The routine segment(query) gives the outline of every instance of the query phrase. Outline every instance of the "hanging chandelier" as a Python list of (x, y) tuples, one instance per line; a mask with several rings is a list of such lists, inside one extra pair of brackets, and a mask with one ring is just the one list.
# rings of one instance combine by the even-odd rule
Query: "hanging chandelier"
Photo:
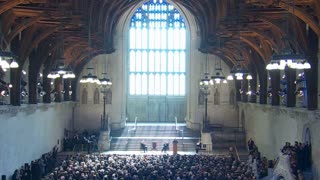
[(204, 77), (201, 79), (199, 84), (201, 89), (206, 90), (204, 89), (208, 89), (209, 85), (213, 85), (214, 84), (212, 79), (210, 77), (209, 73), (205, 72), (207, 73), (204, 73)]
[(223, 83), (227, 83), (227, 81), (225, 77), (222, 72), (222, 69), (215, 69), (215, 73), (212, 77), (211, 75), (211, 79), (213, 79), (215, 83), (219, 84), (222, 80)]
[[(58, 50), (59, 56), (56, 60), (55, 62), (57, 62), (56, 67), (54, 67), (47, 77), (53, 79), (59, 78), (61, 77), (64, 79), (70, 79), (75, 78), (75, 75), (72, 70), (70, 66), (66, 64), (66, 60), (64, 57), (64, 37), (63, 35), (64, 23), (62, 20), (63, 17), (61, 17), (60, 28), (60, 36), (56, 39), (61, 43), (62, 47), (60, 46)], [(57, 3), (58, 10), (59, 10), (62, 15), (64, 15), (65, 11), (64, 7), (63, 7)]]
[(97, 81), (97, 84), (100, 85), (104, 86), (109, 87), (112, 85), (112, 82), (110, 78), (108, 78), (107, 73), (102, 73), (104, 77), (98, 80), (100, 81)]
[(48, 75), (47, 77), (51, 79), (54, 79), (62, 77), (63, 79), (67, 79), (71, 78), (69, 79), (75, 78), (75, 75), (69, 66), (66, 66), (64, 63), (65, 59), (63, 58), (58, 58), (57, 61), (58, 61), (58, 65), (54, 68), (52, 70)]
[(19, 66), (17, 62), (16, 63), (14, 55), (11, 52), (1, 51), (0, 52), (0, 66), (3, 70), (4, 71), (8, 70), (6, 69), (14, 68), (18, 68)]
[[(290, 41), (288, 36), (289, 32), (289, 14), (291, 14), (291, 13), (287, 13), (286, 16), (286, 35), (283, 39), (284, 43), (285, 41), (287, 45), (287, 47), (282, 50), (279, 54), (273, 54), (272, 58), (269, 64), (267, 64), (266, 69), (269, 70), (283, 70), (287, 67), (293, 69), (310, 69), (311, 67), (310, 63), (307, 60), (305, 55), (304, 54), (294, 53), (292, 48), (290, 46)], [(292, 6), (293, 8), (292, 13), (293, 17), (295, 23), (296, 22), (295, 7), (295, 1), (294, 0)], [(288, 0), (287, 3), (286, 1), (287, 5), (288, 5), (287, 10), (289, 12), (290, 6)], [(296, 31), (294, 34), (297, 35)]]
[(92, 72), (93, 68), (87, 68), (88, 70), (89, 71), (87, 75), (82, 76), (81, 80), (80, 78), (80, 83), (97, 83), (98, 85), (99, 81), (99, 80), (96, 75), (93, 75), (91, 71), (90, 73), (91, 70)]
[(220, 84), (221, 80), (223, 83), (227, 83), (226, 77), (224, 76), (221, 65), (221, 59), (217, 60), (216, 59), (215, 70), (212, 76), (211, 75), (211, 79), (213, 79), (215, 83)]
[(210, 78), (210, 74), (207, 72), (209, 71), (208, 68), (209, 68), (208, 65), (209, 67), (208, 58), (209, 54), (206, 55), (205, 66), (205, 70), (204, 77), (200, 80), (199, 85), (200, 85), (200, 89), (206, 93), (204, 94), (208, 93), (209, 89), (209, 85), (213, 85), (214, 84), (212, 79)]
[(54, 79), (62, 77), (64, 79), (70, 79), (75, 78), (75, 75), (72, 70), (70, 66), (65, 64), (66, 60), (64, 57), (64, 41), (63, 34), (61, 34), (60, 38), (60, 42), (62, 42), (62, 47), (58, 49), (59, 56), (56, 60), (55, 62), (57, 63), (56, 65), (48, 75), (47, 77), (51, 79)]
[[(235, 63), (231, 70), (230, 69), (230, 73), (227, 77), (227, 80), (235, 80), (233, 79), (239, 80), (243, 80), (245, 75), (247, 80), (251, 80), (252, 78), (252, 77), (249, 72), (249, 71), (246, 66), (242, 63), (244, 60), (243, 55), (241, 51), (242, 44), (241, 43), (241, 31), (240, 26), (237, 26), (238, 30), (236, 33), (238, 37), (239, 38), (235, 40), (237, 41), (236, 43), (238, 47), (237, 51), (238, 57), (235, 57)], [(236, 17), (237, 24), (240, 24), (240, 17), (242, 16), (241, 11), (241, 6), (239, 6), (236, 12), (237, 14), (237, 19)]]
[(252, 79), (252, 75), (251, 75), (246, 67), (242, 65), (238, 62), (237, 63), (232, 69), (231, 68), (230, 75), (228, 75), (227, 80), (234, 80), (234, 76), (236, 80), (243, 80), (245, 75), (247, 80), (251, 80)]
[(283, 70), (287, 67), (291, 68), (292, 69), (310, 69), (311, 67), (310, 63), (308, 63), (304, 55), (300, 54), (294, 54), (290, 48), (287, 48), (279, 54), (274, 54), (270, 62), (266, 67), (267, 70)]

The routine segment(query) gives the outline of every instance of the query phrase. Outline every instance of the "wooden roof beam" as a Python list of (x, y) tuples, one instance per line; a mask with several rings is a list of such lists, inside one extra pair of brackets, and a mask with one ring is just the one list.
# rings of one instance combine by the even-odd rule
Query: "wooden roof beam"
[(26, 20), (22, 22), (22, 23), (15, 27), (15, 29), (14, 29), (9, 33), (8, 38), (7, 37), (9, 43), (13, 40), (15, 36), (16, 36), (25, 29), (31, 26), (36, 23), (39, 19), (41, 17), (37, 16), (39, 17), (34, 17)]
[(18, 5), (23, 3), (25, 0), (8, 0), (0, 4), (0, 15), (8, 10), (9, 10)]
[(289, 9), (287, 10), (293, 15), (297, 17), (303, 21), (310, 26), (311, 29), (316, 33), (319, 38), (320, 36), (320, 27), (319, 27), (317, 22), (307, 13), (302, 9), (298, 7), (286, 3), (281, 1), (280, 3), (279, 1), (279, 6), (285, 9)]

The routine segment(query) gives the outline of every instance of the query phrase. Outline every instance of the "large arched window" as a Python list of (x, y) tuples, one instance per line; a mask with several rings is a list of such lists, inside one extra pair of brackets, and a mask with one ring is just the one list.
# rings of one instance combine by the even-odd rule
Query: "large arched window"
[(129, 95), (138, 96), (143, 96), (147, 95), (156, 96), (185, 96), (186, 92), (186, 27), (183, 19), (176, 8), (165, 0), (149, 0), (136, 10), (131, 20), (129, 30), (129, 59), (128, 63), (129, 67), (128, 75), (129, 85)]

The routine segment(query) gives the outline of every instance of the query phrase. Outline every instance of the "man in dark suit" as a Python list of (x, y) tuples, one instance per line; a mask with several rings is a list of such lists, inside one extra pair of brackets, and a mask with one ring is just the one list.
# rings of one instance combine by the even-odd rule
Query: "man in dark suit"
[(161, 152), (166, 152), (169, 148), (169, 143), (164, 143), (162, 148)]
[(141, 149), (145, 152), (147, 151), (147, 147), (145, 143), (144, 142), (143, 140), (140, 144)]

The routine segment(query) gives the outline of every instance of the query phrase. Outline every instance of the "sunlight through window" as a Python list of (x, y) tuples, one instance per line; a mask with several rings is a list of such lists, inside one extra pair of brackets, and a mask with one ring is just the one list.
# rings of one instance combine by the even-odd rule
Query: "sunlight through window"
[(129, 86), (129, 94), (131, 95), (174, 96), (185, 96), (186, 82), (186, 29), (184, 20), (177, 9), (165, 0), (151, 0), (144, 3), (141, 7), (137, 9), (131, 20), (129, 32), (129, 70), (128, 74)]

